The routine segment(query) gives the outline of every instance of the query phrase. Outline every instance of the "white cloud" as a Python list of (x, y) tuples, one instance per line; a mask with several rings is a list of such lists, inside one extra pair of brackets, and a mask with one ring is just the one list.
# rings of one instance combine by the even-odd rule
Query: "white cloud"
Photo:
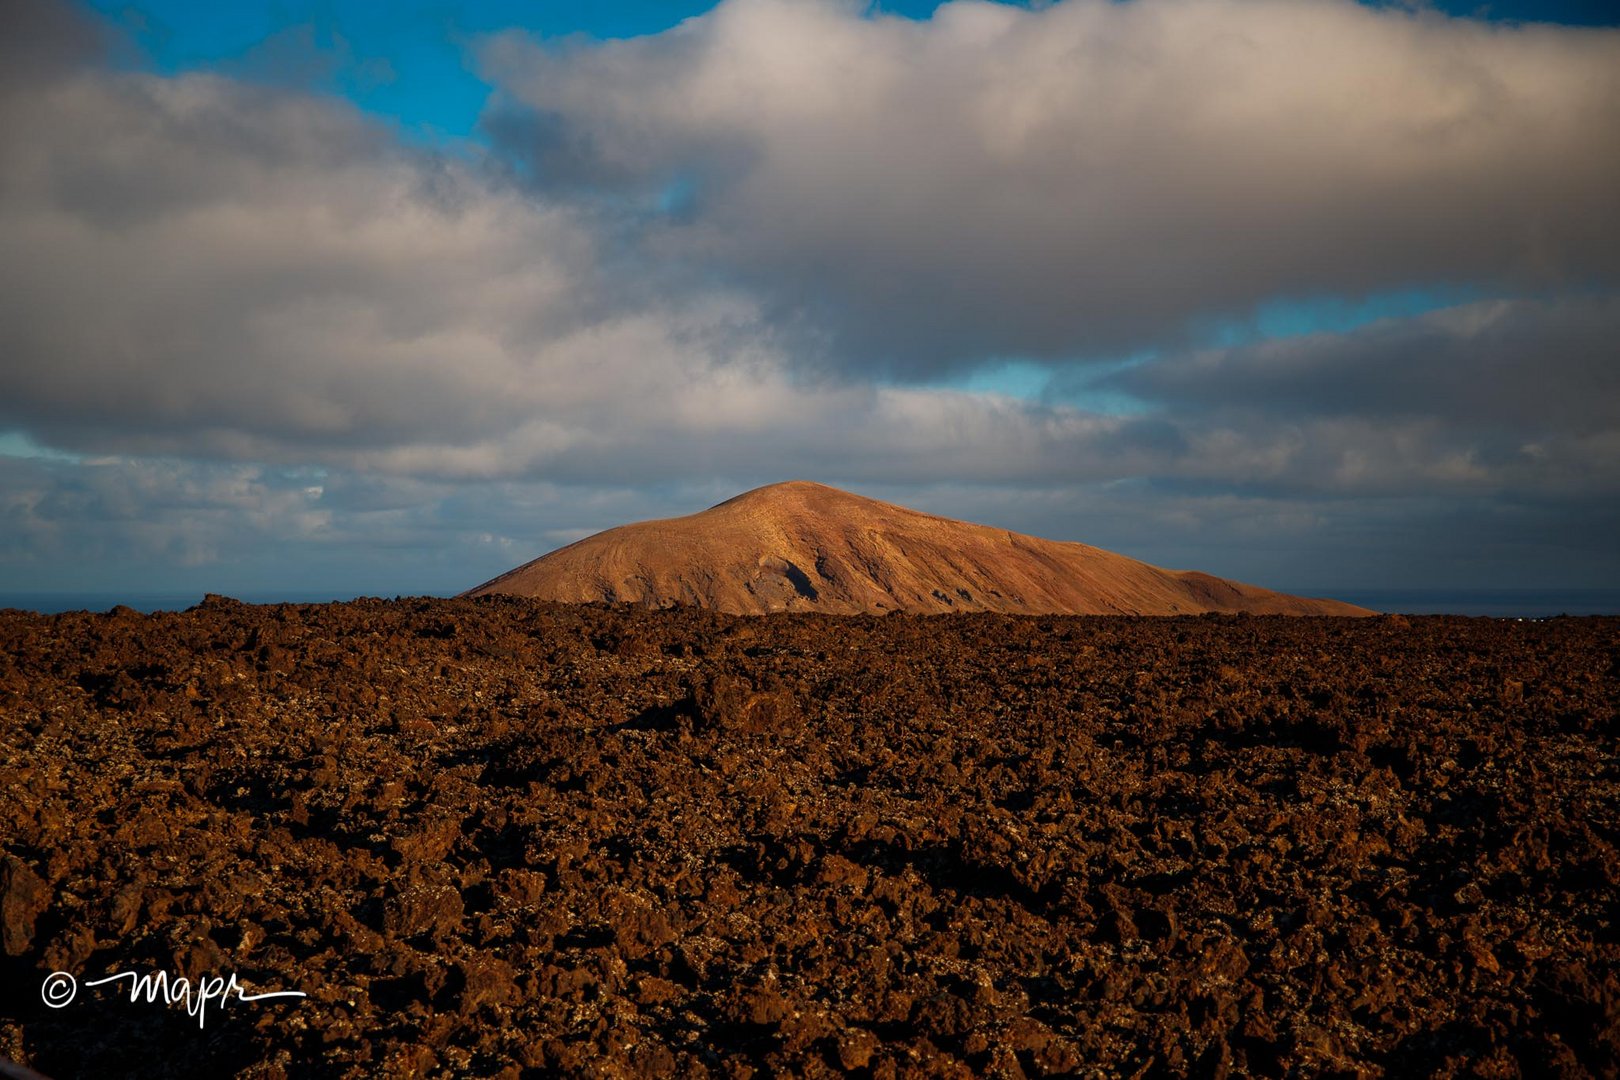
[(888, 389), (796, 371), (793, 353), (746, 294), (711, 286), (669, 286), (658, 269), (617, 262), (587, 212), (502, 185), (471, 165), (394, 148), (357, 115), (329, 101), (202, 76), (168, 78), (80, 70), (4, 100), (19, 151), (0, 166), (0, 336), (10, 362), (0, 371), (0, 423), (24, 427), (38, 439), (84, 452), (310, 464), (405, 475), (480, 478), (548, 475), (581, 483), (779, 468), (926, 471), (955, 460), (970, 473), (999, 475), (1043, 446), (1059, 444), (1096, 422), (948, 391)]

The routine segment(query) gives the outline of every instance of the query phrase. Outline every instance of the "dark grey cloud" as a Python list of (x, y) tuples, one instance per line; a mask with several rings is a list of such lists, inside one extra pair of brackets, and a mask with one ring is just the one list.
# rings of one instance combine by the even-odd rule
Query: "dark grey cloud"
[(1100, 384), (1130, 393), (1176, 422), (1195, 444), (1219, 449), (1211, 460), (1224, 462), (1226, 482), (1289, 488), (1295, 491), (1494, 492), (1521, 498), (1613, 498), (1620, 488), (1620, 294), (1607, 293), (1546, 300), (1487, 301), (1371, 325), (1345, 334), (1321, 334), (1173, 356), (1110, 376)]
[(1245, 348), (1191, 352), (1129, 370), (1102, 382), (1152, 401), (1195, 409), (1254, 410), (1304, 417), (1432, 418), (1458, 427), (1507, 429), (1528, 436), (1543, 433), (1578, 435), (1620, 430), (1620, 294), (1604, 293), (1543, 300), (1500, 300), (1463, 305), (1416, 318), (1384, 321), (1347, 333), (1285, 338)]
[(117, 39), (98, 22), (75, 6), (52, 0), (7, 0), (0, 25), (0, 95), (14, 87), (32, 84), (66, 70), (95, 63), (106, 57), (117, 44)]
[[(538, 183), (616, 185), (616, 200), (679, 183), (695, 193), (680, 215), (644, 237), (649, 250), (745, 276), (778, 311), (810, 311), (840, 343), (830, 361), (922, 375), (996, 355), (1068, 358), (1175, 341), (1203, 317), (1244, 312), (1276, 294), (1363, 294), (1427, 280), (1538, 288), (1620, 273), (1620, 31), (1496, 26), (1338, 0), (1072, 0), (1033, 11), (967, 0), (943, 6), (929, 22), (863, 17), (857, 5), (799, 0), (727, 0), (711, 13), (657, 37), (559, 47), (508, 35), (489, 44), (486, 63), (508, 94), (495, 133), (530, 160)], [(527, 130), (509, 117), (526, 106), (534, 120)]]

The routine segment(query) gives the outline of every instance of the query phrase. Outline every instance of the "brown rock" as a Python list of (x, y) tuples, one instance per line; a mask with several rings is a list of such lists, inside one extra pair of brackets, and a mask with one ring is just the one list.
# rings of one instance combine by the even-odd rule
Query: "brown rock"
[(459, 926), (464, 914), (464, 905), (459, 891), (447, 885), (426, 885), (418, 884), (409, 886), (390, 900), (385, 910), (384, 927), (387, 932), (407, 937), (423, 933), (439, 935), (452, 932)]
[(821, 860), (816, 879), (821, 884), (833, 886), (851, 886), (858, 890), (865, 888), (868, 880), (868, 873), (865, 868), (841, 856), (835, 854), (826, 856)]
[(37, 918), (50, 906), (52, 895), (50, 888), (27, 864), (14, 856), (6, 855), (0, 862), (0, 943), (8, 956), (19, 956), (30, 950)]
[(506, 961), (493, 957), (482, 956), (458, 961), (456, 967), (461, 983), (458, 1004), (459, 1013), (469, 1015), (485, 1005), (505, 1005), (516, 995), (513, 970)]
[[(1620, 864), (1599, 809), (1620, 801), (1613, 746), (1620, 620), (1523, 622), (1416, 617), (1398, 631), (1375, 620), (739, 617), (490, 598), (214, 610), (138, 618), (0, 612), (0, 910), (10, 928), (21, 1007), (0, 1017), (0, 1053), (58, 1077), (122, 1075), (146, 1060), (180, 1061), (195, 1075), (293, 1076), (313, 1052), (326, 1075), (810, 1075), (850, 1067), (874, 1075), (1166, 1075), (1589, 1074), (1620, 1058), (1615, 953), (1602, 919), (1620, 905)], [(89, 977), (122, 967), (241, 974), (253, 990), (306, 989), (311, 997), (211, 1010), (207, 1038), (178, 1010), (120, 1007), (102, 1017), (29, 1005), (46, 970)], [(743, 725), (752, 694), (780, 694), (801, 708), (792, 730), (765, 740), (694, 722), (694, 687), (733, 677)], [(253, 671), (240, 642), (268, 626), (299, 658), (281, 677)], [(439, 859), (391, 842), (445, 830)], [(1506, 675), (1525, 683), (1529, 709), (1497, 693)], [(97, 696), (123, 674), (118, 703)], [(622, 657), (625, 640), (658, 646)]]
[(721, 674), (716, 676), (701, 687), (693, 697), (700, 729), (753, 733), (789, 730), (800, 716), (796, 704), (783, 692), (757, 692), (748, 681), (738, 676)]
[(758, 988), (743, 995), (740, 1003), (739, 1018), (756, 1026), (765, 1027), (778, 1025), (792, 1013), (791, 1005), (787, 999), (775, 991), (767, 988)]
[(872, 1032), (862, 1029), (851, 1029), (841, 1034), (837, 1040), (835, 1050), (838, 1065), (847, 1070), (860, 1069), (868, 1066), (879, 1044), (877, 1037)]

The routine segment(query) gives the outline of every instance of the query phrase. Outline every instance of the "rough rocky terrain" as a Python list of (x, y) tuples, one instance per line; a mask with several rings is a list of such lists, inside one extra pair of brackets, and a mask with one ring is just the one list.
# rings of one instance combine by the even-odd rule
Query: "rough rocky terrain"
[[(0, 1055), (59, 1079), (111, 1076), (969, 1075), (1614, 1076), (1620, 1067), (1620, 770), (1620, 620), (888, 617), (735, 618), (708, 612), (556, 605), (500, 597), (255, 608), (216, 598), (183, 614), (0, 615)], [(215, 1003), (205, 1020), (84, 982), (120, 970), (238, 977), (249, 990), (303, 989), (303, 1000)], [(73, 1003), (47, 1009), (41, 983), (54, 970), (80, 980)]]
[(756, 489), (687, 517), (636, 523), (609, 529), (534, 560), (468, 591), (467, 596), (504, 594), (567, 602), (615, 601), (657, 608), (685, 605), (737, 614), (792, 612), (851, 614), (994, 612), (1008, 614), (1116, 614), (1161, 615), (1219, 612), (1262, 614), (1365, 615), (1371, 612), (1343, 602), (1292, 596), (1198, 572), (1167, 570), (1085, 544), (1053, 541), (931, 515), (812, 482), (792, 481)]

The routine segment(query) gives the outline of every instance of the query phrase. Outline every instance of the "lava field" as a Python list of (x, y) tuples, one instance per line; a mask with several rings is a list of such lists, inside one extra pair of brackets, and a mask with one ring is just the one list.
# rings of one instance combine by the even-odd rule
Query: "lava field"
[[(731, 616), (494, 598), (255, 606), (215, 597), (185, 613), (0, 614), (0, 1057), (53, 1077), (820, 1076), (1614, 1076), (1620, 1073), (1620, 619), (1288, 618), (1284, 617)], [(203, 1016), (98, 979), (160, 972), (191, 989), (236, 975), (242, 994), (301, 991), (307, 998), (212, 1000)]]

